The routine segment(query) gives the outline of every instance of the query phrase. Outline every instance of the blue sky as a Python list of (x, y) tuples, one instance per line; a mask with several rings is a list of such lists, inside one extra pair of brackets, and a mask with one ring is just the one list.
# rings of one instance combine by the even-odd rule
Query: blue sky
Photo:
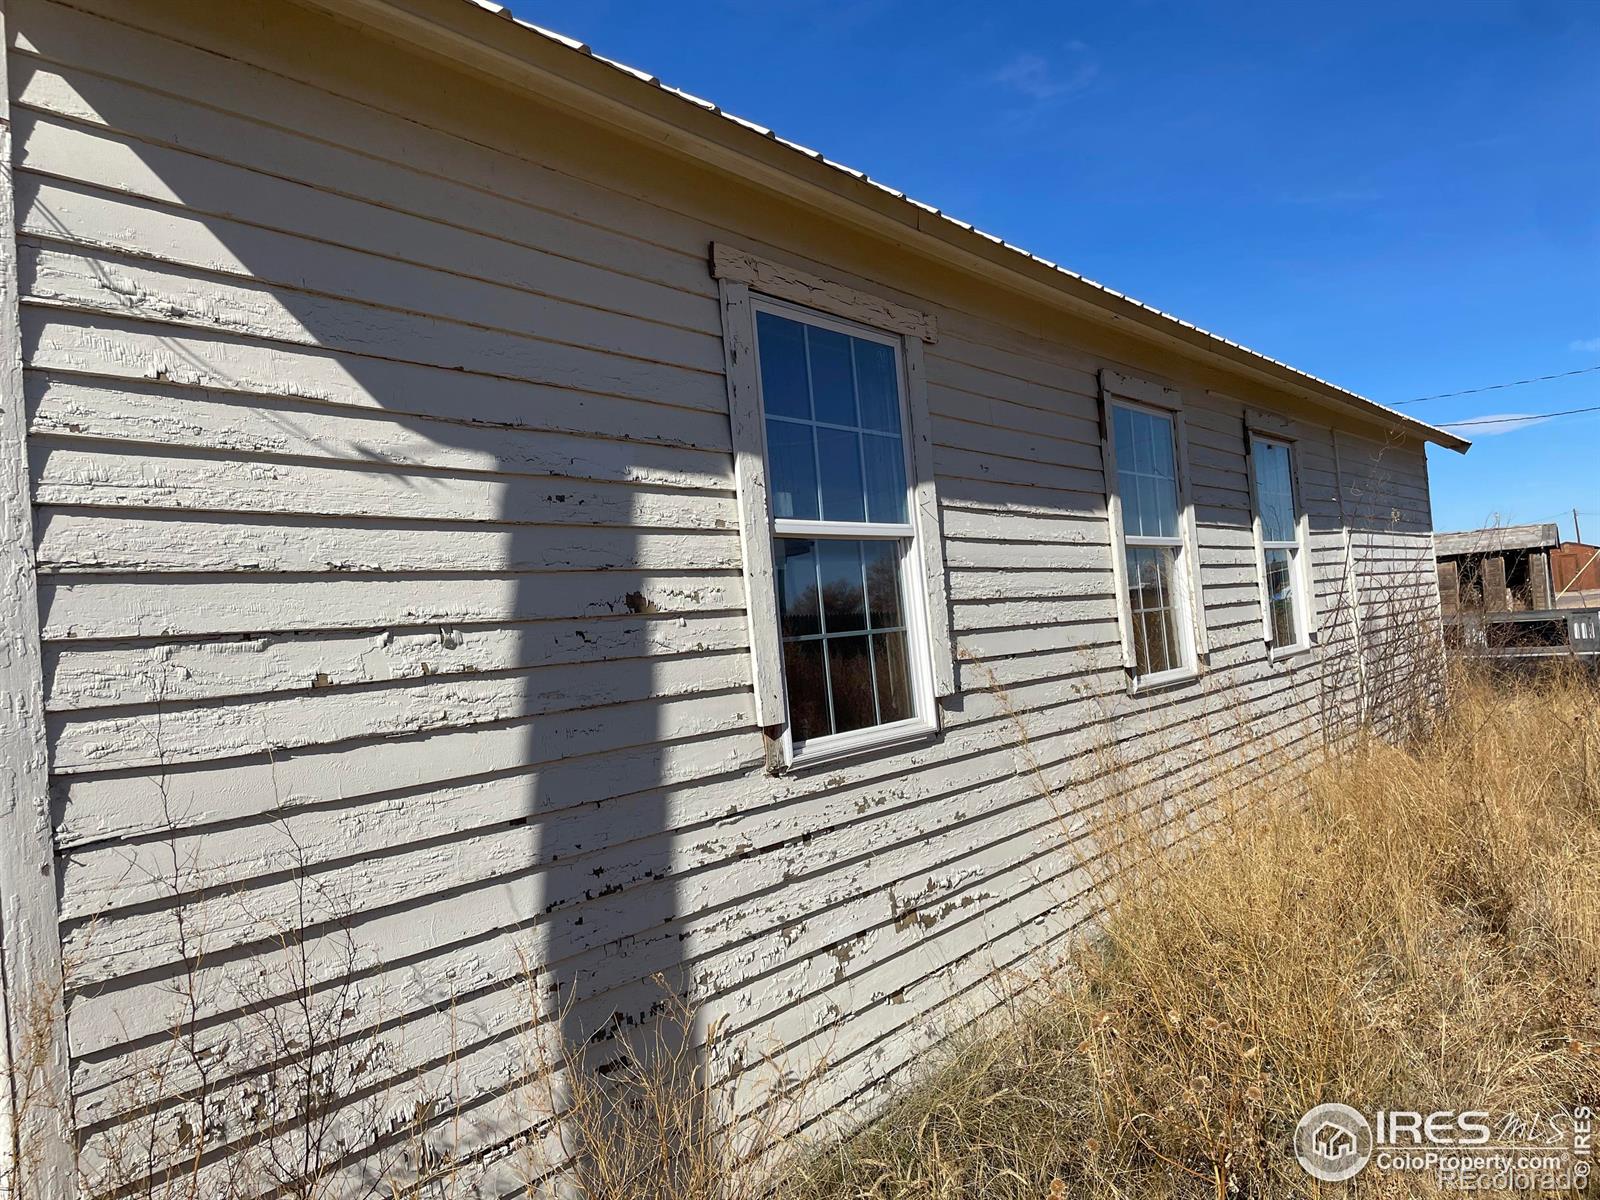
[[(1584, 0), (1355, 4), (1012, 3), (981, 6), (895, 0), (709, 0), (696, 4), (614, 0), (564, 3), (515, 0), (517, 14), (571, 35), (1072, 269), (1384, 403), (1600, 365), (1600, 4)], [(1569, 538), (1574, 506), (1586, 514), (1588, 541), (1600, 540), (1600, 413), (1480, 430), (1467, 457), (1429, 449), (1437, 529), (1558, 519)], [(1408, 406), (1423, 419), (1449, 421), (1600, 405), (1600, 370), (1551, 382)]]

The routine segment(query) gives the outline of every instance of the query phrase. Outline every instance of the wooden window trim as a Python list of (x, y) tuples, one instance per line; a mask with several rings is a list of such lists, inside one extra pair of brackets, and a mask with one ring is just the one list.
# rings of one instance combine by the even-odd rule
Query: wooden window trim
[[(762, 276), (763, 287), (725, 273), (718, 276), (723, 321), (725, 359), (757, 723), (768, 736), (768, 769), (824, 762), (937, 734), (939, 700), (955, 692), (954, 646), (951, 634), (942, 526), (935, 483), (922, 334), (908, 331), (887, 302), (846, 315), (815, 303), (815, 292), (805, 292), (811, 303), (768, 290), (773, 277)], [(909, 457), (908, 503), (917, 578), (910, 580), (931, 696), (927, 723), (912, 731), (883, 725), (844, 735), (826, 752), (794, 756), (788, 728), (772, 546), (774, 529), (768, 480), (755, 325), (758, 295), (871, 328), (897, 338), (903, 372)], [(713, 269), (719, 260), (713, 247)]]
[[(1112, 555), (1112, 572), (1123, 664), (1128, 676), (1131, 695), (1192, 680), (1202, 674), (1210, 654), (1198, 549), (1198, 530), (1190, 488), (1186, 430), (1181, 392), (1175, 389), (1108, 369), (1100, 370), (1100, 411), (1102, 459)], [(1140, 678), (1137, 673), (1126, 565), (1126, 546), (1111, 408), (1117, 405), (1154, 411), (1172, 420), (1176, 465), (1180, 531), (1183, 549), (1186, 601), (1188, 610), (1189, 662), (1179, 669)]]
[(770, 531), (770, 507), (764, 458), (765, 449), (757, 369), (754, 312), (748, 284), (724, 279), (719, 281), (722, 312), (724, 353), (741, 547), (756, 723), (771, 736), (778, 736), (786, 720), (782, 675), (781, 645), (777, 635), (776, 586)]
[(1102, 395), (1180, 413), (1184, 406), (1181, 392), (1156, 382), (1128, 375), (1106, 367), (1100, 371)]
[(1293, 419), (1282, 414), (1252, 407), (1244, 407), (1244, 419), (1246, 430), (1257, 432), (1268, 438), (1292, 443), (1297, 440), (1297, 425)]
[(713, 242), (710, 253), (711, 275), (718, 280), (744, 284), (754, 291), (827, 314), (926, 343), (937, 342), (937, 326), (934, 316), (857, 290), (788, 265), (769, 260), (727, 243)]
[(927, 393), (927, 374), (922, 341), (906, 335), (903, 346), (913, 478), (910, 482), (912, 522), (916, 528), (923, 587), (926, 627), (931, 659), (933, 692), (937, 701), (956, 693), (955, 646), (951, 623), (944, 536), (934, 468), (934, 456)]
[[(7, 700), (0, 708), (0, 761), (4, 762), (6, 787), (0, 801), (0, 1030), (0, 1179), (24, 1164), (32, 1187), (43, 1197), (71, 1197), (80, 1165), (73, 1149), (70, 1100), (72, 1096), (64, 992), (57, 863), (50, 796), (43, 660), (20, 332), (16, 224), (12, 180), (0, 182), (0, 642), (0, 683)], [(8, 56), (0, 55), (0, 158), (13, 162)], [(38, 1065), (14, 1061), (11, 1056), (39, 1039), (50, 1051)], [(17, 1085), (26, 1082), (36, 1101), (26, 1106)], [(5, 4), (0, 0), (0, 33), (6, 32)], [(20, 1072), (32, 1065), (38, 1077), (23, 1081)]]

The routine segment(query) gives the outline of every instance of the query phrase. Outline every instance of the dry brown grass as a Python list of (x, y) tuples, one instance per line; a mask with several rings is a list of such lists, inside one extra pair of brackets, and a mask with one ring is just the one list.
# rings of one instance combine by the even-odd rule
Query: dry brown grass
[(524, 1124), (545, 1134), (529, 1138), (520, 1154), (522, 1188), (527, 1196), (554, 1194), (573, 1200), (747, 1200), (770, 1193), (774, 1159), (784, 1131), (793, 1124), (798, 1096), (818, 1074), (788, 1079), (771, 1059), (745, 1065), (745, 1095), (740, 1092), (740, 1074), (719, 1061), (727, 1047), (718, 1020), (708, 1023), (658, 975), (662, 998), (658, 1020), (642, 1029), (581, 1043), (561, 1037), (556, 1064), (550, 1064), (547, 1049), (530, 1039)]
[[(868, 1128), (797, 1166), (788, 1189), (793, 1200), (1002, 1197), (1298, 1196), (1312, 1191), (1285, 1147), (1299, 1115), (1316, 1103), (1338, 1099), (1366, 1108), (1467, 1108), (1549, 1112), (1600, 1099), (1600, 694), (1592, 681), (1568, 673), (1514, 686), (1462, 678), (1445, 718), (1406, 749), (1375, 741), (1309, 776), (1309, 798), (1236, 797), (1220, 803), (1223, 834), (1174, 867), (1135, 852), (1151, 831), (1126, 824), (1101, 834), (1111, 851), (1098, 876), (1110, 905), (1098, 935), (980, 1030), (952, 1039), (935, 1067)], [(1351, 1185), (1354, 1195), (1410, 1195), (1416, 1178), (1367, 1172)]]

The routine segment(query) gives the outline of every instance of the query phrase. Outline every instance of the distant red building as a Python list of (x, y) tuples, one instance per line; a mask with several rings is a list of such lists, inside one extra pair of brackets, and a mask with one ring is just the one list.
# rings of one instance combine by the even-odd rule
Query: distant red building
[(1557, 605), (1585, 607), (1600, 604), (1600, 546), (1564, 540), (1549, 552), (1550, 572)]

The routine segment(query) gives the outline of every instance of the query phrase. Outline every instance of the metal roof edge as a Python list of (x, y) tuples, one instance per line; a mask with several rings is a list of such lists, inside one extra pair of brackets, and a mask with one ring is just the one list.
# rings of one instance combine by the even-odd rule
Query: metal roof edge
[[(832, 192), (843, 204), (860, 207), (859, 218), (872, 217), (924, 235), (966, 257), (957, 267), (971, 271), (978, 262), (1055, 290), (1078, 307), (1098, 310), (1102, 320), (1132, 322), (1144, 331), (1332, 407), (1464, 454), (1472, 442), (1294, 367), (1108, 287), (1010, 243), (753, 122), (722, 110), (714, 103), (668, 85), (650, 73), (600, 55), (581, 42), (522, 19), (494, 0), (301, 0), (484, 72), (504, 82), (528, 87), (613, 124), (639, 126), (656, 143), (736, 172), (741, 159), (759, 182), (772, 174)], [(622, 86), (622, 96), (604, 89), (601, 79), (581, 80), (574, 73), (586, 62)], [(651, 110), (652, 97), (660, 97), (677, 111)], [(503, 30), (515, 30), (519, 41), (510, 48)], [(816, 201), (785, 188), (793, 198)]]

